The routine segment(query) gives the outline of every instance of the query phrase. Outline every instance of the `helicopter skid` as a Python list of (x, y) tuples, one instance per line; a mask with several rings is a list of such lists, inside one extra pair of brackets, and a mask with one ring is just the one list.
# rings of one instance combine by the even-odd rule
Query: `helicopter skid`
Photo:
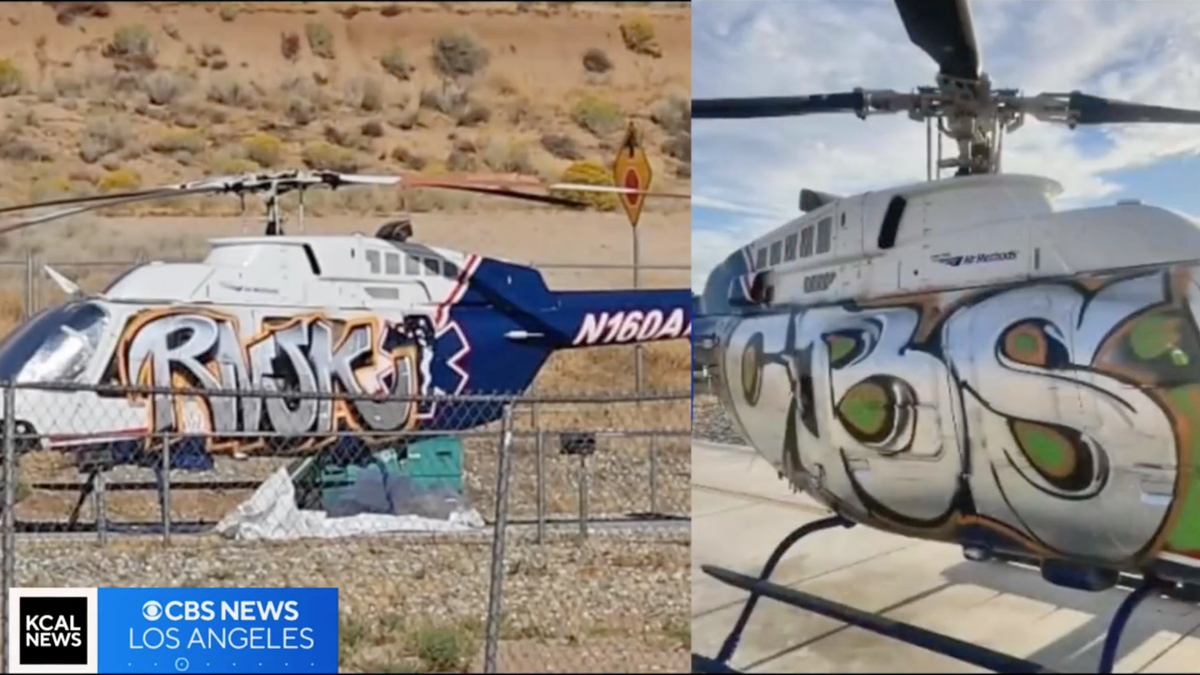
[[(729, 664), (760, 598), (764, 597), (789, 606), (804, 610), (998, 673), (1049, 673), (1054, 671), (1044, 665), (987, 648), (938, 632), (869, 612), (769, 581), (769, 577), (788, 550), (802, 539), (817, 532), (838, 527), (851, 528), (855, 524), (836, 515), (805, 524), (784, 538), (772, 553), (758, 578), (715, 566), (701, 565), (702, 571), (720, 582), (749, 592), (750, 596), (736, 622), (715, 658), (692, 653), (692, 673), (739, 673)], [(1120, 637), (1133, 611), (1141, 601), (1156, 594), (1170, 595), (1176, 584), (1149, 577), (1123, 579), (1122, 586), (1135, 586), (1122, 602), (1108, 628), (1097, 673), (1112, 673)], [(991, 557), (1000, 562), (1025, 562), (1000, 556)]]

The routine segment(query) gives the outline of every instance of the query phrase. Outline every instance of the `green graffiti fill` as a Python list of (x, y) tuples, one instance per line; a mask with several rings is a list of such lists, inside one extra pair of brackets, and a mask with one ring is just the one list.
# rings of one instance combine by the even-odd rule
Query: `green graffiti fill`
[(836, 335), (827, 336), (826, 340), (830, 350), (830, 360), (835, 363), (839, 361), (853, 350), (856, 344), (855, 340), (844, 336)]
[(1015, 338), (1013, 345), (1017, 355), (1028, 356), (1037, 352), (1038, 348), (1038, 342), (1034, 336), (1027, 334), (1018, 334)]
[(1135, 356), (1139, 359), (1146, 361), (1154, 359), (1173, 349), (1178, 341), (1179, 337), (1178, 331), (1171, 318), (1156, 314), (1139, 319), (1133, 324), (1129, 338), (1130, 345)]
[[(1181, 465), (1178, 470), (1187, 472), (1188, 478), (1184, 486), (1182, 494), (1177, 495), (1179, 514), (1167, 540), (1167, 547), (1171, 550), (1183, 553), (1200, 553), (1200, 477), (1192, 466)], [(1200, 399), (1200, 387), (1192, 384), (1171, 389), (1168, 394), (1176, 413), (1184, 417), (1186, 421), (1185, 427), (1191, 430), (1190, 439), (1191, 445), (1190, 454), (1193, 465), (1200, 460), (1200, 409), (1196, 405), (1196, 401)]]
[(857, 384), (849, 390), (838, 407), (848, 421), (865, 434), (875, 434), (881, 432), (886, 421), (888, 412), (886, 394), (881, 388), (874, 384)]
[(1039, 466), (1048, 473), (1054, 475), (1066, 472), (1073, 449), (1069, 447), (1064, 439), (1052, 430), (1039, 425), (1023, 422), (1018, 422), (1014, 425), (1018, 441), (1030, 460)]

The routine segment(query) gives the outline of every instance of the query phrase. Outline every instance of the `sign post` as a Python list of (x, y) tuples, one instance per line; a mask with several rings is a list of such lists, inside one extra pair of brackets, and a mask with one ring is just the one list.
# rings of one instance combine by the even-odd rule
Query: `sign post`
[[(632, 120), (630, 120), (624, 140), (618, 150), (613, 166), (613, 178), (616, 186), (635, 190), (648, 190), (652, 179), (652, 171), (641, 141), (641, 137)], [(632, 235), (633, 285), (635, 289), (640, 287), (640, 255), (637, 225), (645, 203), (645, 195), (637, 193), (617, 193), (630, 222)], [(637, 393), (641, 393), (643, 385), (642, 345), (638, 343), (635, 347), (635, 384)]]

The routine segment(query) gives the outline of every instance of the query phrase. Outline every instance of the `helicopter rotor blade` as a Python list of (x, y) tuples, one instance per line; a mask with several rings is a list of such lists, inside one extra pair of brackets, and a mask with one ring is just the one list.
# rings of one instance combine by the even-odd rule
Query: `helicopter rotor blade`
[(806, 96), (790, 96), (696, 99), (692, 101), (692, 119), (743, 119), (798, 116), (808, 114), (838, 112), (858, 112), (865, 107), (865, 98), (862, 91)]
[(980, 74), (981, 63), (970, 11), (967, 0), (894, 0), (910, 40), (929, 55), (939, 66), (939, 74), (965, 80), (977, 80)]

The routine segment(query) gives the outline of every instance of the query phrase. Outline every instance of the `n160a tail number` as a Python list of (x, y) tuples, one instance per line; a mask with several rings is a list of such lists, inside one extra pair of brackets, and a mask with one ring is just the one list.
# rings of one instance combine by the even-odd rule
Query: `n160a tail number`
[(691, 331), (691, 324), (683, 309), (675, 309), (667, 313), (656, 309), (645, 311), (633, 310), (626, 312), (596, 312), (586, 314), (579, 330), (572, 344), (576, 346), (629, 343), (690, 337)]

